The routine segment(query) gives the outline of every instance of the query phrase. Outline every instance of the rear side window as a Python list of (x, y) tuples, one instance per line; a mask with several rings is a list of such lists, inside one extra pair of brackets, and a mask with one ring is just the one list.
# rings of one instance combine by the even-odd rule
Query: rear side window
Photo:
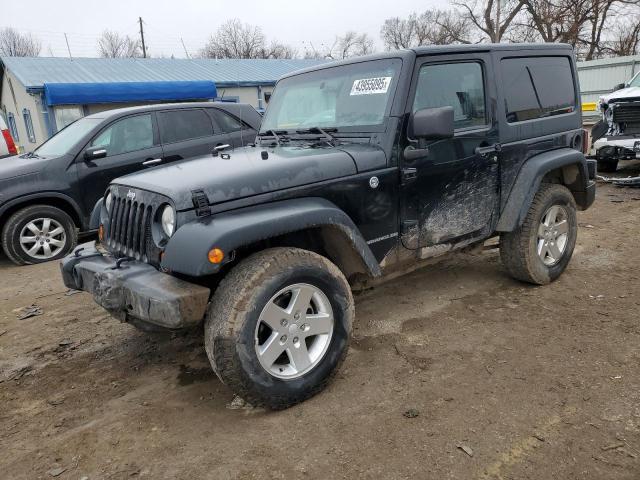
[(447, 106), (454, 107), (454, 125), (455, 129), (475, 127), (486, 124), (484, 84), (482, 67), (480, 63), (474, 62), (462, 63), (438, 64), (428, 64), (421, 67), (419, 72), (413, 108), (413, 113), (420, 109)]
[(171, 143), (213, 135), (213, 129), (211, 121), (206, 112), (200, 109), (186, 109), (184, 110), (179, 110), (160, 112), (158, 115), (159, 123), (162, 134), (163, 143)]
[(223, 132), (226, 133), (234, 132), (243, 129), (243, 124), (238, 120), (224, 111), (219, 110), (215, 109), (214, 112), (215, 118)]
[(509, 58), (501, 60), (502, 77), (505, 86), (504, 91), (506, 118), (509, 123), (549, 117), (575, 111), (575, 96), (574, 82), (569, 59), (565, 57), (529, 57), (527, 58)]

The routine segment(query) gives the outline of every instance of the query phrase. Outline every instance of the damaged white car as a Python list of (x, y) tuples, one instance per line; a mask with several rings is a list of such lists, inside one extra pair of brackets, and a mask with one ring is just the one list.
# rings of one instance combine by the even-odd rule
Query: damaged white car
[(602, 114), (602, 120), (596, 124), (592, 130), (593, 147), (598, 161), (598, 170), (605, 172), (612, 172), (616, 170), (619, 160), (627, 160), (640, 158), (640, 71), (629, 82), (616, 86), (613, 92), (600, 98), (599, 107)]

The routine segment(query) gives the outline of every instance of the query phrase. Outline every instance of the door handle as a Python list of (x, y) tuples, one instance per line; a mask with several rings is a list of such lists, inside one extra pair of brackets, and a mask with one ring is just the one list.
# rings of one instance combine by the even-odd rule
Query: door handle
[(141, 163), (145, 166), (157, 164), (163, 161), (162, 160), (161, 158), (157, 158), (155, 159), (149, 159)]
[(498, 153), (502, 151), (502, 146), (499, 142), (489, 146), (480, 146), (475, 148), (475, 154), (482, 156), (486, 156), (491, 153)]

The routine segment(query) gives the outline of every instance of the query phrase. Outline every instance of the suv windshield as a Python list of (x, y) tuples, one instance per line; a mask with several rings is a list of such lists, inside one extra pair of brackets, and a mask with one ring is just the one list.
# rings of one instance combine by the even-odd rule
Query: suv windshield
[(36, 149), (34, 153), (40, 156), (60, 156), (65, 154), (81, 139), (97, 125), (104, 120), (101, 118), (82, 118), (72, 123), (60, 131)]
[(368, 131), (372, 127), (381, 125), (388, 112), (397, 82), (401, 64), (401, 59), (384, 59), (333, 67), (293, 76), (280, 81), (270, 100), (262, 125), (261, 132), (276, 131), (293, 131), (312, 127), (333, 128), (356, 127), (349, 130)]
[(629, 86), (632, 87), (640, 87), (640, 73), (639, 73), (630, 81)]

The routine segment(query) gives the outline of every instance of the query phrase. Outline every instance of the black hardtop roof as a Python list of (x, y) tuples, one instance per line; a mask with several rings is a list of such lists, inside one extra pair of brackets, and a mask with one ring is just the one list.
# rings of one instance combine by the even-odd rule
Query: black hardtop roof
[(561, 43), (481, 43), (479, 44), (464, 44), (436, 45), (417, 47), (410, 49), (395, 50), (325, 63), (293, 72), (282, 77), (281, 80), (290, 77), (304, 73), (316, 71), (337, 66), (358, 63), (365, 61), (377, 60), (393, 58), (408, 58), (416, 56), (451, 54), (473, 52), (507, 51), (556, 50), (565, 50), (570, 54), (573, 50), (572, 45)]

